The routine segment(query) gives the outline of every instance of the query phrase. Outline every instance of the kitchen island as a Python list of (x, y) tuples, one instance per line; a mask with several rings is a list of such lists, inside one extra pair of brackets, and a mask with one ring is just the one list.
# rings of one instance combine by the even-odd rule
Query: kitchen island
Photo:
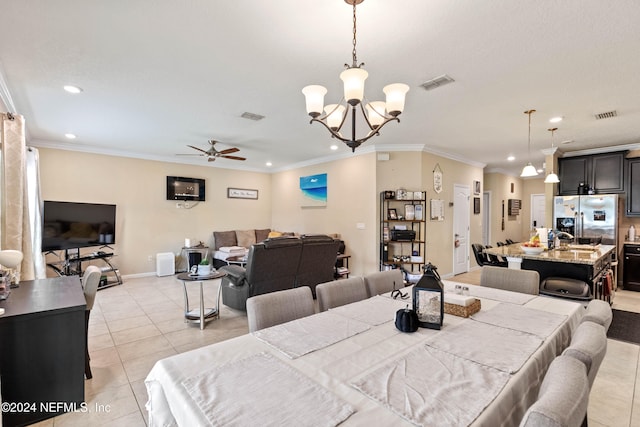
[(515, 244), (492, 248), (485, 248), (485, 253), (499, 256), (508, 259), (510, 268), (518, 268), (539, 271), (541, 283), (547, 278), (554, 277), (581, 280), (588, 284), (590, 289), (590, 298), (599, 298), (606, 299), (610, 293), (603, 287), (603, 283), (610, 268), (611, 258), (615, 251), (615, 245), (570, 245), (556, 249), (544, 251), (538, 254), (525, 253), (521, 248), (520, 242)]

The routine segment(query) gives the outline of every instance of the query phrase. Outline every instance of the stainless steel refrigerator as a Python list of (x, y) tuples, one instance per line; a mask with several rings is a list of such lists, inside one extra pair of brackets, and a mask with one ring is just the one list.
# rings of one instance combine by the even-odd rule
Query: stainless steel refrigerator
[(600, 243), (613, 245), (617, 244), (617, 227), (618, 195), (614, 194), (607, 195), (592, 195), (558, 196), (554, 197), (553, 224), (557, 230), (563, 231), (575, 236), (577, 243)]

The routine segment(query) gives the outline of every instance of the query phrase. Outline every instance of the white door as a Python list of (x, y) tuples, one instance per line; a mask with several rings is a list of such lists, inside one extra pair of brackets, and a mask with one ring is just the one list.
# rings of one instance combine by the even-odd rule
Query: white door
[(491, 193), (487, 191), (483, 193), (482, 214), (482, 222), (483, 226), (482, 237), (482, 244), (486, 246), (490, 244), (491, 238), (491, 213), (490, 209), (491, 205)]
[(546, 205), (545, 194), (531, 194), (531, 223), (529, 228), (533, 227), (538, 228), (542, 228), (546, 227), (545, 214)]
[(470, 187), (458, 184), (454, 184), (454, 203), (453, 216), (454, 250), (454, 275), (464, 273), (469, 270), (469, 249), (470, 245), (469, 238), (470, 216)]

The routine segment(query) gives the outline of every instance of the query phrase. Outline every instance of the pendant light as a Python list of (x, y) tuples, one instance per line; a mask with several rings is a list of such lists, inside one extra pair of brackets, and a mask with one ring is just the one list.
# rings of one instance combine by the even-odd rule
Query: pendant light
[(530, 161), (531, 157), (530, 151), (531, 145), (531, 136), (530, 138), (531, 130), (531, 114), (537, 110), (533, 109), (523, 112), (528, 115), (528, 121), (529, 125), (528, 134), (528, 155), (529, 161), (525, 167), (524, 167), (520, 176), (523, 177), (531, 177), (539, 175), (537, 171)]
[[(546, 177), (544, 181), (544, 183), (550, 183), (552, 184), (559, 183), (559, 179), (557, 175), (553, 171), (553, 162), (552, 164), (551, 171)], [(553, 138), (554, 132), (559, 128), (551, 128), (547, 130), (551, 132), (551, 149), (552, 153), (554, 151)]]

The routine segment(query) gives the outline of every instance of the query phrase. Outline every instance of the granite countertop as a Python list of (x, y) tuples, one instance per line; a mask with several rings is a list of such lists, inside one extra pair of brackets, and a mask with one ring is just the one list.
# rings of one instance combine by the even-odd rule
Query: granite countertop
[(588, 245), (570, 245), (565, 249), (546, 250), (539, 254), (525, 254), (520, 247), (520, 242), (515, 244), (485, 249), (486, 253), (500, 256), (545, 261), (586, 264), (593, 265), (616, 249), (614, 245), (598, 245), (594, 246)]

